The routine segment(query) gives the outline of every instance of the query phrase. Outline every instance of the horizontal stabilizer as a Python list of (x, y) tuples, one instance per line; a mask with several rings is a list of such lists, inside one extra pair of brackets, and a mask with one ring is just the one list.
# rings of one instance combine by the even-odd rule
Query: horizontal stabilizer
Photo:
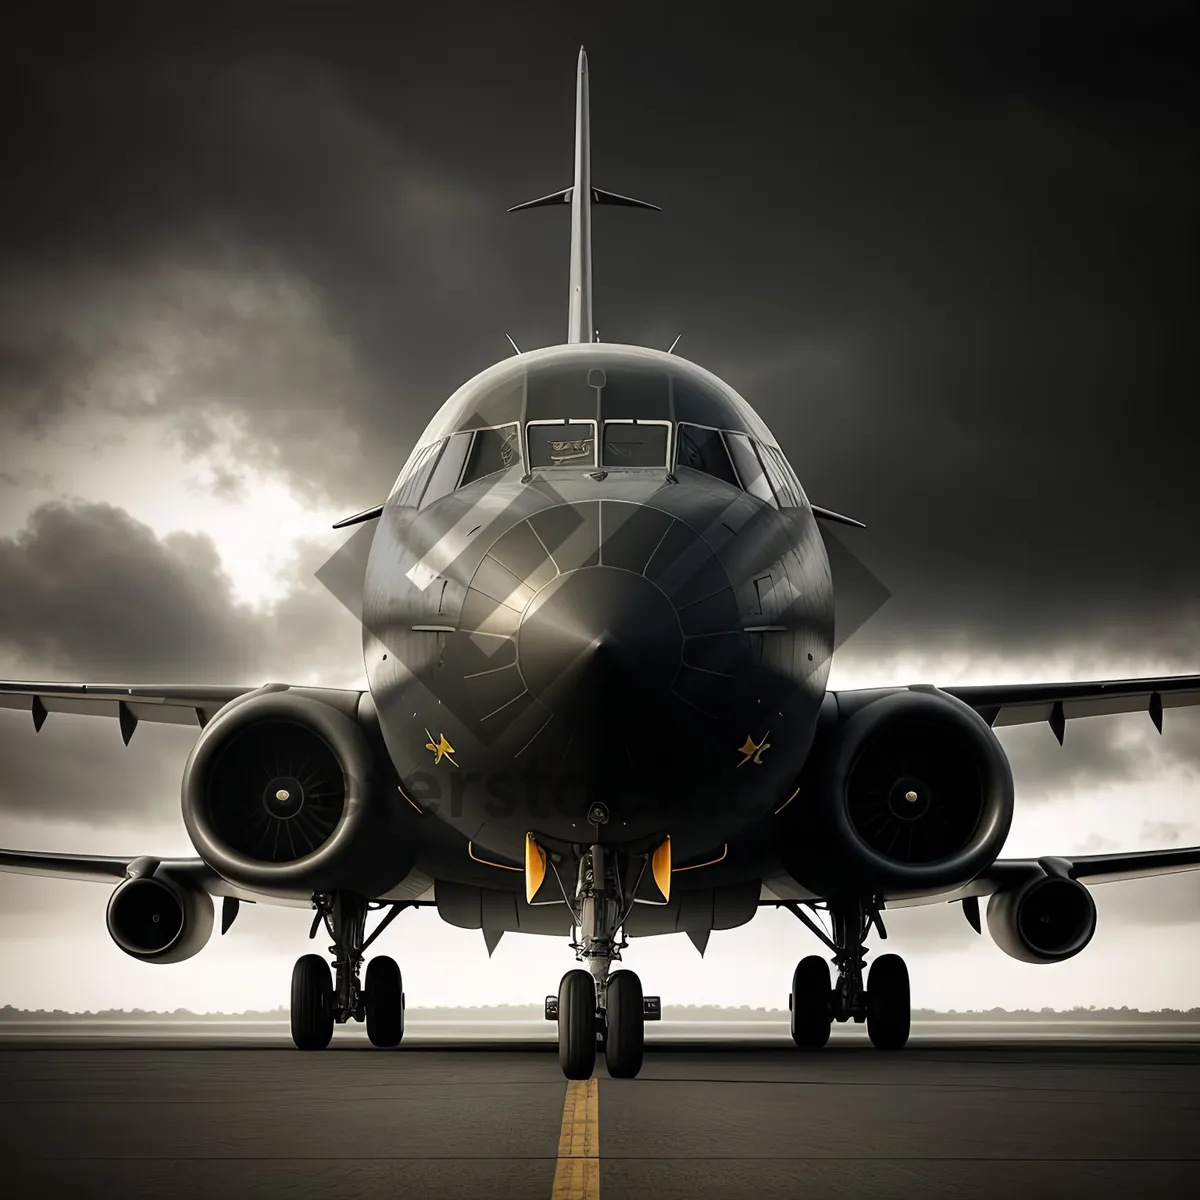
[[(634, 198), (592, 187), (591, 192), (593, 204), (623, 206), (658, 211), (662, 211), (660, 206)], [(516, 205), (506, 211), (512, 212), (571, 202), (574, 187), (568, 187), (558, 192)]]
[(561, 203), (569, 203), (572, 197), (573, 187), (568, 187), (559, 192), (513, 206), (508, 211), (513, 212)]
[(634, 198), (606, 191), (593, 187), (592, 191), (593, 203), (631, 207), (658, 211), (662, 211), (660, 206)]

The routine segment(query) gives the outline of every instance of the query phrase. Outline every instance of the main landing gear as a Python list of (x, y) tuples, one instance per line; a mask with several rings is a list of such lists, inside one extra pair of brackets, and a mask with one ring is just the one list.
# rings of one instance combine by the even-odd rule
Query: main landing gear
[(784, 905), (831, 949), (838, 974), (836, 985), (831, 986), (829, 964), (818, 955), (804, 957), (795, 969), (790, 1000), (792, 1037), (798, 1047), (809, 1049), (821, 1048), (828, 1042), (833, 1021), (866, 1022), (869, 1039), (879, 1049), (891, 1050), (903, 1048), (909, 1038), (911, 1013), (908, 970), (902, 958), (890, 953), (875, 959), (864, 987), (865, 940), (873, 925), (884, 939), (886, 935), (878, 903), (866, 903), (858, 897), (827, 902), (831, 919), (832, 937), (796, 901)]
[(571, 945), (584, 968), (571, 969), (563, 976), (557, 997), (546, 997), (545, 1017), (557, 1020), (560, 1064), (567, 1079), (590, 1079), (595, 1067), (598, 1045), (602, 1045), (608, 1074), (614, 1078), (634, 1078), (643, 1065), (645, 1021), (660, 1019), (660, 998), (644, 996), (639, 976), (626, 969), (610, 974), (611, 966), (627, 943), (618, 935), (632, 903), (632, 889), (628, 898), (617, 867), (603, 847), (593, 845), (581, 858), (573, 910), (578, 937)]
[(365, 951), (406, 905), (395, 904), (370, 936), (364, 940), (367, 911), (374, 906), (353, 892), (339, 891), (315, 896), (313, 902), (317, 912), (309, 937), (314, 937), (323, 922), (333, 942), (334, 968), (332, 981), (328, 962), (318, 954), (302, 955), (293, 968), (291, 995), (291, 1030), (294, 1043), (301, 1050), (320, 1050), (329, 1046), (335, 1024), (365, 1020), (369, 1041), (378, 1048), (399, 1046), (404, 1032), (404, 998), (401, 973), (396, 961), (387, 956), (374, 957), (368, 965), (364, 983), (359, 983), (359, 972)]

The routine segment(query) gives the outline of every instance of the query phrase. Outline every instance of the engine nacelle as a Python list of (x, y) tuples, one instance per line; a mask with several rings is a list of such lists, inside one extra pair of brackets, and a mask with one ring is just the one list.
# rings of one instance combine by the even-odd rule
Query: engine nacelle
[(381, 894), (404, 878), (413, 865), (414, 845), (396, 831), (396, 797), (383, 795), (375, 755), (361, 726), (350, 716), (325, 702), (287, 690), (258, 692), (228, 706), (212, 720), (196, 743), (184, 772), (182, 791), (183, 819), (198, 854), (226, 880), (270, 894), (301, 897), (346, 886), (370, 894)]
[(1014, 805), (1013, 779), (1007, 758), (990, 727), (974, 710), (956, 698), (931, 689), (889, 692), (871, 700), (824, 733), (800, 788), (783, 862), (799, 882), (826, 894), (846, 889), (888, 894), (932, 890), (968, 881), (997, 857), (1010, 829)]
[(151, 875), (126, 880), (117, 887), (109, 901), (106, 918), (109, 933), (119, 948), (139, 961), (162, 964), (181, 962), (192, 957), (206, 945), (211, 935), (214, 921), (214, 908), (210, 896), (205, 892), (179, 886), (171, 879)]
[(994, 893), (987, 906), (987, 920), (989, 931), (997, 945), (1010, 956), (1027, 963), (1057, 963), (1073, 957), (1086, 947), (1094, 935), (1097, 919), (1096, 905), (1087, 887), (1071, 878), (1047, 876), (1033, 879), (1013, 889)]

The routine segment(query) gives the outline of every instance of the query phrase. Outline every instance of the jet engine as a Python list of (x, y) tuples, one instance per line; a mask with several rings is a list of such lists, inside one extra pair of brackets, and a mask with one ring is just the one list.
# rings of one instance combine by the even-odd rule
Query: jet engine
[(380, 892), (400, 881), (412, 865), (412, 846), (395, 831), (394, 808), (382, 796), (377, 782), (376, 757), (361, 726), (353, 717), (327, 703), (295, 691), (281, 689), (256, 692), (225, 707), (205, 729), (194, 748), (184, 772), (182, 795), (184, 823), (201, 857), (227, 880), (273, 895), (301, 897), (342, 887)]
[(1057, 963), (1073, 957), (1087, 946), (1095, 932), (1097, 917), (1095, 903), (1088, 889), (1078, 881), (1065, 877), (1047, 876), (1033, 879), (1018, 887), (993, 894), (987, 906), (987, 924), (994, 941), (1010, 956), (1027, 963)]
[(915, 893), (967, 882), (997, 857), (1009, 830), (1014, 806), (1013, 780), (1007, 758), (989, 726), (974, 710), (952, 696), (930, 689), (880, 693), (822, 734), (799, 790), (795, 828), (789, 833), (785, 864), (796, 880), (825, 894), (849, 889), (887, 894)]
[(207, 944), (213, 928), (214, 912), (212, 900), (206, 892), (180, 886), (170, 879), (150, 875), (125, 880), (115, 890), (108, 904), (106, 917), (109, 934), (121, 950), (140, 961), (162, 964), (179, 962), (192, 957)]

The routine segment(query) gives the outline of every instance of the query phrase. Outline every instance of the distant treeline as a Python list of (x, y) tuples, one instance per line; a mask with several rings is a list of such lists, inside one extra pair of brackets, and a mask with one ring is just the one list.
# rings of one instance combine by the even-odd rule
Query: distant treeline
[[(1200, 1020), (1200, 1008), (1150, 1010), (1103, 1008), (1077, 1006), (1071, 1009), (1007, 1010), (998, 1007), (987, 1010), (945, 1011), (913, 1009), (913, 1020), (1051, 1020), (1065, 1018), (1073, 1020)], [(26, 1010), (4, 1005), (0, 1010), (0, 1023), (28, 1021), (179, 1021), (186, 1022), (239, 1020), (246, 1021), (285, 1022), (289, 1012), (283, 1005), (271, 1011), (247, 1011), (236, 1013), (197, 1013), (181, 1008), (167, 1012), (136, 1009), (75, 1012), (60, 1010)], [(407, 1014), (410, 1019), (434, 1021), (512, 1021), (541, 1019), (544, 1011), (540, 1005), (492, 1005), (488, 1006), (408, 1007)], [(664, 1004), (663, 1017), (669, 1020), (690, 1020), (710, 1022), (757, 1020), (783, 1022), (788, 1020), (787, 1009)]]

